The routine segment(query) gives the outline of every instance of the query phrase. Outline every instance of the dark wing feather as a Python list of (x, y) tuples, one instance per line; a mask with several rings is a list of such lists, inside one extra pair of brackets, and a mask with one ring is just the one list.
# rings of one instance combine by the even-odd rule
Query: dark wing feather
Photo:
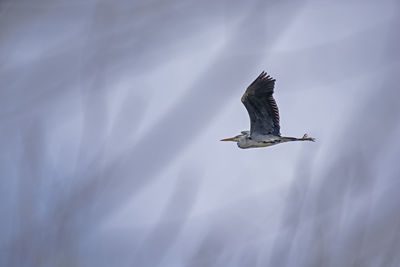
[(271, 134), (280, 136), (279, 113), (277, 105), (273, 97), (275, 80), (263, 71), (247, 89), (241, 100), (245, 106), (249, 114), (251, 125), (250, 132), (252, 136), (257, 135), (264, 135)]

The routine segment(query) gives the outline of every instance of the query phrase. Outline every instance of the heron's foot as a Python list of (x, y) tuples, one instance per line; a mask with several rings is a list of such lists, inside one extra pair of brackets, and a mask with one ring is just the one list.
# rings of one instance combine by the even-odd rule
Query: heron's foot
[(309, 137), (308, 136), (306, 132), (301, 139), (301, 140), (305, 140), (315, 142), (315, 138)]

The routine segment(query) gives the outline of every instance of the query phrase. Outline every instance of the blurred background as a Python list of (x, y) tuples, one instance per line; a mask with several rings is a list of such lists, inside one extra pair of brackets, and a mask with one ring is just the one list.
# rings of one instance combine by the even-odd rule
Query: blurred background
[[(91, 0), (0, 0), (0, 266), (160, 266), (164, 267), (245, 266), (333, 266), (400, 266), (400, 130), (399, 126), (400, 4), (397, 0), (369, 1), (303, 1), (251, 0), (235, 3), (231, 1)], [(241, 150), (233, 143), (218, 141), (249, 129), (248, 115), (240, 100), (245, 89), (263, 69), (276, 79), (275, 98), (280, 109), (282, 135), (299, 137), (306, 133), (317, 139), (316, 143), (303, 142), (289, 143), (262, 149)]]

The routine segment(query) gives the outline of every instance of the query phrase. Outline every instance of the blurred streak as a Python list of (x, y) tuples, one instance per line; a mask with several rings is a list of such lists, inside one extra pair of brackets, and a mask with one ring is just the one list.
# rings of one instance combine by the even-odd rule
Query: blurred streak
[(305, 155), (299, 162), (299, 166), (297, 168), (296, 177), (290, 187), (285, 207), (281, 216), (281, 222), (280, 231), (275, 239), (268, 266), (292, 266), (287, 262), (291, 259), (288, 257), (284, 257), (281, 255), (290, 255), (290, 253), (296, 254), (293, 241), (300, 230), (300, 226), (306, 217), (302, 214), (306, 205), (306, 199), (310, 191), (311, 166), (314, 160)]
[(194, 267), (207, 266), (219, 266), (227, 262), (221, 262), (223, 254), (225, 249), (225, 245), (224, 243), (228, 241), (225, 237), (220, 235), (220, 229), (214, 227), (210, 229), (210, 232), (206, 233), (203, 239), (198, 246), (195, 253), (189, 261), (190, 266)]
[[(399, 21), (390, 21), (379, 24), (374, 27), (353, 34), (335, 42), (331, 42), (301, 49), (301, 50), (279, 52), (274, 56), (284, 62), (292, 81), (298, 84), (308, 85), (310, 89), (315, 86), (322, 86), (340, 82), (346, 80), (371, 75), (377, 75), (386, 72), (388, 67), (397, 63), (400, 59), (400, 54), (391, 52), (390, 58), (381, 54), (387, 54), (399, 45), (400, 40), (397, 38), (391, 38), (391, 36), (397, 36), (396, 28)], [(362, 44), (364, 49), (357, 49), (352, 45), (347, 44)], [(308, 74), (311, 72), (314, 76), (311, 80)], [(339, 87), (339, 92), (347, 89)], [(381, 41), (390, 38), (392, 40), (385, 42)], [(297, 58), (296, 62), (292, 62), (293, 57)], [(288, 90), (294, 89), (288, 86)], [(372, 60), (375, 64), (370, 64)]]
[(159, 266), (169, 249), (176, 241), (179, 237), (179, 234), (188, 218), (189, 215), (195, 201), (201, 176), (193, 169), (183, 170), (171, 197), (165, 207), (161, 215), (161, 219), (146, 239), (141, 245), (140, 249), (136, 252), (132, 266)]

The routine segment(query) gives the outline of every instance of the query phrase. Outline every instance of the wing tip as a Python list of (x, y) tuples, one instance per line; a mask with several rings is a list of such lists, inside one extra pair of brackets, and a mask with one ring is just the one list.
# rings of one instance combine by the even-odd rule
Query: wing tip
[(270, 82), (271, 80), (271, 82), (275, 82), (277, 80), (275, 79), (271, 76), (264, 70), (263, 70), (260, 75), (259, 75), (257, 79), (266, 80)]
[(274, 89), (275, 82), (276, 80), (272, 77), (264, 70), (258, 75), (258, 76), (247, 88), (247, 89), (241, 99), (242, 103), (243, 101), (243, 104), (249, 94), (253, 95), (257, 93), (255, 92), (260, 90), (266, 90), (267, 93), (273, 93)]
[(264, 87), (268, 88), (273, 91), (274, 85), (276, 80), (272, 77), (265, 71), (263, 70), (261, 73), (253, 82), (249, 87), (253, 86), (254, 85), (258, 87)]

